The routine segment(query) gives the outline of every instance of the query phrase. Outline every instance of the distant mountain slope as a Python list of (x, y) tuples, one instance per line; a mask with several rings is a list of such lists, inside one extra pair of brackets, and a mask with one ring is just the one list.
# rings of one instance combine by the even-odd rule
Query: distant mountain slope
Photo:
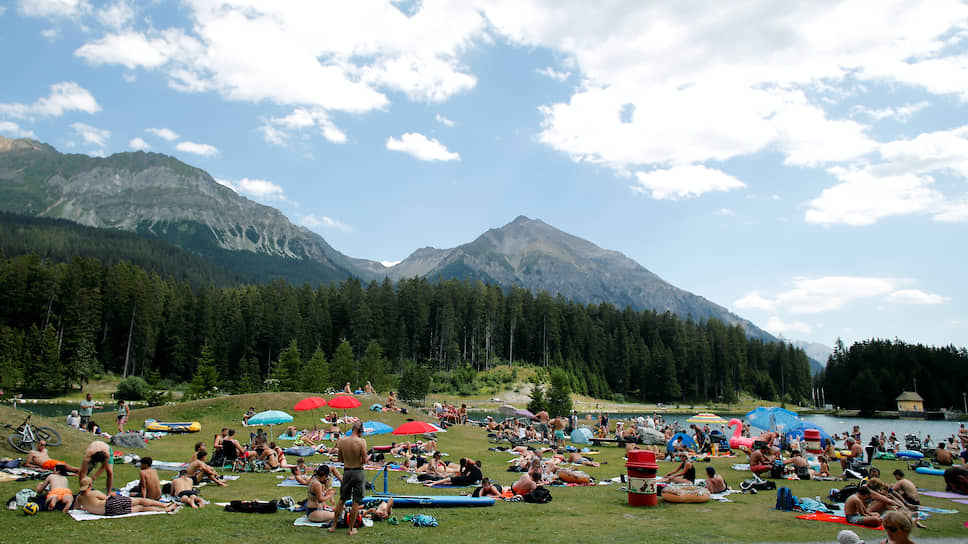
[(505, 286), (518, 285), (534, 292), (544, 290), (585, 304), (607, 302), (620, 307), (630, 306), (637, 310), (667, 311), (684, 317), (689, 316), (697, 320), (714, 318), (743, 327), (748, 335), (766, 340), (776, 340), (771, 335), (709, 300), (675, 287), (619, 252), (603, 249), (585, 240), (563, 232), (539, 220), (521, 216), (503, 227), (489, 230), (472, 242), (447, 250), (425, 248), (417, 251), (388, 271), (392, 279), (419, 276), (450, 278), (475, 278)]
[(0, 137), (0, 210), (44, 217), (65, 219), (89, 226), (136, 232), (160, 238), (207, 257), (223, 266), (260, 279), (281, 276), (297, 283), (308, 281), (315, 284), (341, 280), (355, 274), (370, 278), (383, 266), (349, 258), (332, 248), (322, 237), (303, 227), (294, 225), (276, 209), (253, 202), (216, 182), (208, 173), (162, 154), (141, 152), (121, 153), (102, 158), (60, 153), (49, 145), (26, 139), (12, 140)]

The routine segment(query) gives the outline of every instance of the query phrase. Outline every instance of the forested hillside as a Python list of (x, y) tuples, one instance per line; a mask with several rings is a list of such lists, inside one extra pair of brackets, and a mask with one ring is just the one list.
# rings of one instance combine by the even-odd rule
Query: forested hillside
[(839, 339), (822, 378), (827, 403), (845, 408), (868, 411), (897, 409), (896, 398), (902, 391), (916, 391), (923, 397), (927, 409), (962, 408), (964, 400), (962, 394), (968, 390), (968, 350), (954, 346), (940, 347), (907, 344), (899, 340), (874, 339), (853, 344), (848, 350)]
[(534, 296), (526, 290), (452, 280), (440, 282), (415, 279), (364, 285), (354, 278), (335, 286), (293, 286), (285, 282), (222, 288), (192, 285), (124, 262), (108, 265), (90, 257), (54, 264), (33, 255), (4, 258), (0, 264), (0, 368), (3, 387), (38, 394), (57, 392), (104, 370), (178, 382), (204, 374), (222, 390), (245, 391), (262, 390), (267, 377), (291, 384), (295, 378), (315, 386), (372, 380), (394, 385), (389, 377), (416, 363), (436, 374), (487, 368), (510, 361), (565, 369), (573, 391), (598, 397), (658, 401), (733, 399), (743, 390), (769, 400), (785, 396), (793, 402), (810, 399), (811, 378), (805, 353), (789, 345), (748, 339), (742, 329), (713, 320), (701, 323), (685, 321), (669, 313), (621, 311), (608, 304), (583, 306), (542, 293)]

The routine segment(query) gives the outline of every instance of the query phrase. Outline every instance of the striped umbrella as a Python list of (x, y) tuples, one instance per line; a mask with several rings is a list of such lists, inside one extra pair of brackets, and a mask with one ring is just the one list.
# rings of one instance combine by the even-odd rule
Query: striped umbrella
[(715, 414), (711, 413), (702, 413), (694, 415), (686, 420), (688, 423), (699, 424), (721, 424), (726, 423), (726, 420), (719, 416)]

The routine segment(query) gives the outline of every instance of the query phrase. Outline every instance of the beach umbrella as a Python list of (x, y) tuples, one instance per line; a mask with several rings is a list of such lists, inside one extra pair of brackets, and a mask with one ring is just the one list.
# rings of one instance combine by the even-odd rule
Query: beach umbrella
[(746, 417), (752, 426), (765, 430), (776, 431), (783, 431), (794, 428), (801, 421), (797, 413), (789, 410), (778, 407), (759, 407), (746, 414)]
[[(298, 402), (294, 407), (294, 410), (299, 411), (311, 410), (313, 411), (317, 408), (326, 406), (326, 400), (320, 397), (307, 397)], [(316, 429), (315, 416), (313, 417), (314, 429)]]
[(498, 412), (506, 416), (513, 416), (516, 409), (510, 405), (506, 404), (501, 406), (498, 410)]
[(401, 425), (392, 431), (392, 434), (397, 435), (411, 435), (440, 432), (439, 428), (429, 423), (422, 421), (410, 421)]
[(359, 407), (362, 405), (361, 401), (350, 395), (342, 394), (335, 397), (328, 402), (328, 406), (338, 409), (344, 409), (344, 419), (346, 415), (345, 410)]
[(519, 409), (514, 411), (514, 416), (525, 418), (532, 419), (536, 416), (533, 413), (526, 409)]
[(707, 424), (722, 424), (726, 423), (726, 420), (716, 414), (708, 413), (699, 413), (687, 419), (687, 423), (698, 424), (702, 425)]
[(266, 425), (270, 426), (270, 436), (272, 436), (272, 426), (276, 424), (288, 423), (292, 421), (294, 417), (283, 411), (277, 410), (270, 410), (255, 414), (253, 417), (248, 420), (247, 425), (250, 426)]

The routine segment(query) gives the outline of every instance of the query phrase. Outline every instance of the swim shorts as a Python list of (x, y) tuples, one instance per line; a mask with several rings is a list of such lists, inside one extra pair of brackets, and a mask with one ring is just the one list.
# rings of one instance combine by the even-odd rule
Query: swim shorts
[(49, 459), (41, 464), (42, 468), (46, 470), (55, 470), (56, 466), (60, 464), (65, 464), (61, 461), (52, 459)]
[(63, 496), (73, 496), (72, 491), (68, 488), (56, 488), (49, 491), (47, 495), (48, 499), (60, 500)]
[(105, 503), (105, 516), (116, 516), (131, 513), (132, 502), (130, 498), (125, 496), (112, 493), (107, 499)]
[(344, 502), (351, 499), (354, 503), (358, 504), (362, 503), (365, 478), (363, 468), (345, 468), (343, 474), (343, 478), (340, 490), (340, 500)]
[(555, 438), (557, 439), (561, 439), (561, 440), (565, 439), (565, 435), (563, 431), (561, 430), (556, 430), (555, 433)]

